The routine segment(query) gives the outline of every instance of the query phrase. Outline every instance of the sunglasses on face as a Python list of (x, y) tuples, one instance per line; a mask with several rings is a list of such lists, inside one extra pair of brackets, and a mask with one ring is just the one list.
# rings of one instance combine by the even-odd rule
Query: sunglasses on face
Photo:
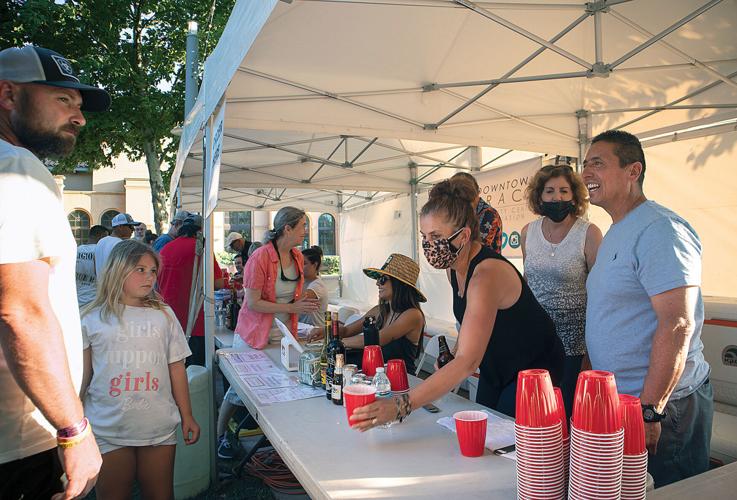
[(382, 286), (389, 280), (389, 277), (387, 275), (383, 275), (376, 279), (376, 281), (377, 285)]

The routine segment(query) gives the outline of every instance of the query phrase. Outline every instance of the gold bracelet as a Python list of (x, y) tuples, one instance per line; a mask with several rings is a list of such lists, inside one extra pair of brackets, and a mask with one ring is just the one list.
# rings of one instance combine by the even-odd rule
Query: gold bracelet
[(87, 424), (86, 428), (79, 434), (73, 437), (69, 438), (57, 438), (57, 445), (61, 448), (65, 449), (73, 447), (79, 444), (87, 438), (91, 433), (91, 425)]

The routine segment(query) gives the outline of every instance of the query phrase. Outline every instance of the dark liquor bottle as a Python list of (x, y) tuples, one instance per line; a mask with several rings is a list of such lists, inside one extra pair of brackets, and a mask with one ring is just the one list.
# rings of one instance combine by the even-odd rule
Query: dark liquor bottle
[(344, 354), (338, 353), (336, 357), (335, 365), (332, 383), (332, 402), (336, 405), (343, 405), (343, 395), (342, 391), (343, 385), (343, 376)]
[(235, 330), (237, 323), (238, 316), (240, 308), (237, 299), (237, 294), (235, 289), (235, 285), (231, 283), (230, 290), (230, 301), (226, 307), (226, 311), (225, 326), (230, 330)]
[(367, 316), (364, 320), (362, 329), (364, 337), (364, 345), (380, 345), (379, 338), (379, 331), (377, 327), (375, 318), (371, 316)]
[(454, 357), (449, 348), (445, 336), (440, 335), (438, 341), (439, 339), (439, 354), (437, 360), (438, 368), (441, 368), (454, 359)]
[(328, 363), (326, 373), (326, 396), (328, 399), (332, 399), (332, 385), (328, 386), (332, 381), (334, 373), (336, 356), (338, 354), (343, 354), (345, 360), (345, 347), (340, 339), (339, 332), (339, 323), (337, 313), (333, 313), (332, 322), (332, 337), (328, 345), (327, 352)]
[(325, 335), (321, 352), (320, 360), (321, 378), (321, 387), (326, 389), (326, 385), (327, 357), (327, 350), (330, 338), (331, 328), (331, 314), (328, 310), (325, 313), (325, 325), (324, 329)]

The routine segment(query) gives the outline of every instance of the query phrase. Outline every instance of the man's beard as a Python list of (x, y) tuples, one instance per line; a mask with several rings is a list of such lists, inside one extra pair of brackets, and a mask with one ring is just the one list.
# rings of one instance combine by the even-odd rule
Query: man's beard
[(62, 134), (62, 129), (70, 132), (80, 130), (72, 124), (68, 124), (56, 131), (46, 129), (37, 117), (40, 114), (25, 92), (20, 97), (18, 112), (11, 114), (11, 125), (16, 136), (20, 143), (41, 159), (50, 158), (54, 159), (66, 157), (73, 151), (77, 138), (73, 135)]

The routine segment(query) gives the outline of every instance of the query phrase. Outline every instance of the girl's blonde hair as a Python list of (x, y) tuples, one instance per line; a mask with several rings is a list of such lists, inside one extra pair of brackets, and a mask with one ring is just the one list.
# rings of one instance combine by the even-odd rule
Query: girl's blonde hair
[[(144, 255), (148, 255), (155, 260), (157, 272), (160, 267), (160, 260), (152, 248), (139, 241), (131, 239), (118, 243), (112, 250), (104, 267), (101, 280), (97, 280), (97, 293), (95, 299), (82, 308), (81, 317), (100, 307), (100, 316), (103, 321), (108, 322), (112, 315), (120, 322), (125, 306), (121, 301), (123, 294), (123, 286), (125, 281), (134, 270), (140, 260)], [(163, 311), (168, 317), (167, 306), (157, 291), (153, 290), (143, 300), (143, 306)]]

